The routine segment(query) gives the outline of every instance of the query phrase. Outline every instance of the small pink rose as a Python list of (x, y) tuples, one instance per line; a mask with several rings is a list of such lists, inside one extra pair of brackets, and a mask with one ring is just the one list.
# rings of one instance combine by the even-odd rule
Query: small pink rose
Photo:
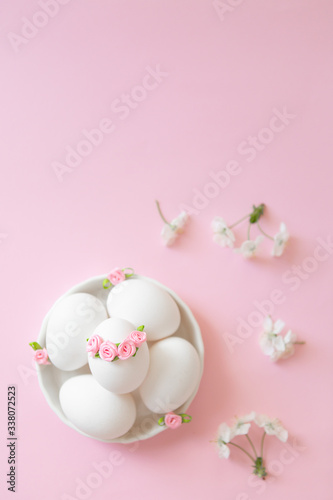
[(110, 362), (118, 355), (118, 351), (117, 346), (113, 343), (109, 341), (105, 341), (100, 345), (99, 352), (100, 359)]
[(46, 348), (42, 348), (44, 349), (38, 349), (35, 351), (34, 352), (33, 359), (39, 364), (43, 365), (47, 365), (51, 364), (48, 360), (48, 354)]
[(133, 341), (131, 340), (125, 339), (118, 347), (118, 355), (120, 360), (125, 360), (133, 356), (136, 352), (136, 347)]
[(107, 279), (113, 284), (111, 285), (116, 285), (119, 283), (120, 283), (126, 279), (124, 272), (119, 268), (115, 268), (108, 274)]
[(128, 340), (131, 340), (134, 344), (136, 347), (140, 347), (146, 340), (146, 333), (142, 331), (132, 331), (128, 337)]
[(93, 335), (88, 341), (86, 347), (86, 351), (90, 353), (88, 354), (93, 357), (99, 351), (100, 347), (103, 342), (103, 339), (98, 335)]
[(182, 423), (182, 417), (172, 412), (170, 412), (165, 415), (164, 422), (166, 426), (172, 429), (175, 429), (179, 427)]

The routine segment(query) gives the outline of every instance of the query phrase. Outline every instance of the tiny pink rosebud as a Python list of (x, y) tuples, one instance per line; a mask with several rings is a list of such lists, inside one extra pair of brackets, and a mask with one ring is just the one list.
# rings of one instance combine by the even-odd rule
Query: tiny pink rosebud
[(112, 285), (116, 285), (120, 283), (125, 280), (126, 277), (123, 271), (119, 268), (114, 268), (107, 276), (107, 280), (108, 278)]

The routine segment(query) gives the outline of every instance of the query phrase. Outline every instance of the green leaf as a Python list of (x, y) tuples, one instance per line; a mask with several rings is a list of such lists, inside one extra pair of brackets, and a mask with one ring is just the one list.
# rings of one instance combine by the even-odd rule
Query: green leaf
[(34, 351), (42, 349), (42, 348), (38, 342), (32, 342), (28, 344), (33, 348)]
[(87, 338), (86, 341), (89, 341), (89, 338)]
[(165, 417), (164, 416), (160, 418), (159, 417), (158, 424), (158, 425), (163, 426), (161, 425), (165, 425), (164, 420)]
[(256, 464), (252, 466), (254, 469), (253, 474), (259, 477), (264, 479), (267, 475), (266, 469), (263, 464), (263, 458), (261, 457), (257, 457), (255, 463)]
[(104, 279), (103, 282), (103, 287), (104, 289), (108, 289), (111, 285), (111, 283), (109, 279)]
[(138, 331), (142, 332), (144, 329), (144, 325), (142, 325), (138, 327), (137, 330)]
[[(134, 275), (134, 269), (129, 267), (125, 268), (123, 268), (122, 271), (123, 271), (125, 275), (125, 277), (126, 279)], [(126, 271), (129, 270), (133, 272), (127, 273), (124, 271)]]
[(253, 210), (250, 216), (250, 220), (249, 218), (251, 224), (258, 222), (258, 221), (263, 214), (265, 205), (264, 204), (260, 204), (257, 208), (254, 204), (253, 206)]
[(191, 422), (192, 418), (193, 417), (187, 414), (180, 414), (180, 415), (182, 418), (182, 423), (187, 423)]
[(119, 358), (117, 355), (112, 361), (112, 362), (118, 360)]
[(96, 353), (95, 354), (95, 358), (100, 358), (100, 356), (98, 352)]
[(137, 353), (139, 348), (137, 347), (136, 346), (136, 351), (132, 357), (135, 357)]

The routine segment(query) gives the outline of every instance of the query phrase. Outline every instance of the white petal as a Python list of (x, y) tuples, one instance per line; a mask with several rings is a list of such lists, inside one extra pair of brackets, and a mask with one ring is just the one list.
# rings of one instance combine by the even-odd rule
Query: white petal
[(288, 431), (285, 429), (281, 427), (281, 429), (276, 435), (280, 441), (285, 442), (288, 440)]
[(230, 451), (229, 447), (222, 443), (219, 447), (219, 449), (218, 453), (220, 458), (225, 458), (225, 459), (229, 458), (230, 452)]
[(291, 343), (295, 343), (297, 339), (297, 335), (290, 330), (285, 334), (284, 340), (285, 344)]
[(283, 222), (281, 222), (280, 225), (280, 233), (287, 233), (287, 228), (285, 223)]
[(283, 330), (285, 326), (285, 322), (280, 319), (278, 319), (275, 323), (274, 321), (273, 332), (274, 333), (278, 334), (279, 333)]
[(234, 432), (234, 436), (241, 435), (246, 435), (248, 432), (251, 426), (251, 423), (243, 423), (235, 426)]
[(253, 411), (248, 414), (244, 416), (239, 418), (242, 422), (252, 422), (255, 418), (256, 414), (257, 413)]
[(230, 441), (231, 437), (231, 428), (225, 423), (221, 423), (218, 429), (218, 438), (227, 443)]

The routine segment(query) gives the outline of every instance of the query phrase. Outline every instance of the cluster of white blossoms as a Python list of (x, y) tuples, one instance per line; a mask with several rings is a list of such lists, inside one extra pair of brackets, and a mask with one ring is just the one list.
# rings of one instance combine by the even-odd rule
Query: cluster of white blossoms
[[(264, 204), (262, 204), (257, 207), (253, 205), (253, 211), (235, 223), (229, 226), (226, 223), (223, 218), (216, 216), (212, 221), (211, 225), (213, 232), (213, 240), (218, 244), (224, 247), (234, 248), (234, 244), (236, 239), (232, 228), (247, 219), (249, 222), (247, 235), (247, 239), (243, 242), (239, 248), (235, 248), (234, 251), (241, 254), (246, 258), (250, 258), (255, 255), (258, 247), (265, 237), (269, 238), (273, 241), (272, 256), (280, 257), (283, 254), (286, 244), (289, 239), (289, 235), (286, 226), (282, 221), (279, 232), (273, 237), (264, 232), (259, 224), (259, 220), (264, 211)], [(257, 225), (259, 230), (262, 234), (258, 235), (254, 240), (250, 239), (250, 229), (253, 224)]]
[[(217, 446), (218, 454), (220, 458), (229, 458), (230, 454), (230, 446), (232, 445), (242, 450), (253, 462), (253, 474), (265, 479), (267, 473), (264, 465), (263, 454), (264, 440), (266, 435), (275, 435), (281, 442), (286, 442), (288, 438), (288, 432), (277, 418), (272, 419), (266, 415), (256, 414), (253, 410), (251, 413), (242, 417), (236, 417), (231, 427), (224, 423), (220, 424), (215, 442)], [(264, 430), (261, 440), (260, 449), (260, 453), (258, 453), (252, 441), (248, 435), (252, 422)], [(231, 441), (237, 436), (245, 436), (251, 448), (249, 451), (246, 450), (238, 444)]]
[[(233, 248), (236, 240), (235, 235), (232, 228), (248, 218), (249, 224), (247, 234), (247, 239), (243, 242), (239, 248), (235, 248), (234, 251), (241, 254), (246, 258), (250, 258), (254, 256), (258, 247), (265, 237), (273, 241), (272, 255), (278, 257), (282, 255), (289, 238), (289, 234), (285, 224), (281, 222), (279, 232), (273, 237), (264, 232), (259, 223), (260, 218), (264, 212), (264, 204), (253, 206), (252, 212), (233, 224), (228, 226), (223, 218), (216, 216), (212, 221), (211, 225), (213, 232), (213, 241), (223, 247)], [(164, 223), (161, 232), (162, 243), (166, 246), (170, 246), (174, 244), (179, 235), (184, 232), (185, 225), (188, 222), (189, 216), (187, 212), (183, 211), (175, 218), (170, 222), (167, 221), (162, 212), (158, 201), (156, 201), (158, 211)], [(250, 239), (250, 231), (253, 224), (256, 224), (259, 230), (262, 234), (258, 235), (254, 240)]]
[(264, 320), (263, 327), (263, 331), (260, 336), (259, 341), (260, 346), (264, 354), (270, 357), (271, 361), (276, 361), (280, 359), (286, 359), (293, 355), (295, 350), (294, 345), (297, 344), (304, 344), (304, 341), (297, 341), (297, 335), (290, 330), (289, 329), (284, 336), (280, 335), (286, 324), (280, 319), (274, 322), (270, 316), (267, 316)]

